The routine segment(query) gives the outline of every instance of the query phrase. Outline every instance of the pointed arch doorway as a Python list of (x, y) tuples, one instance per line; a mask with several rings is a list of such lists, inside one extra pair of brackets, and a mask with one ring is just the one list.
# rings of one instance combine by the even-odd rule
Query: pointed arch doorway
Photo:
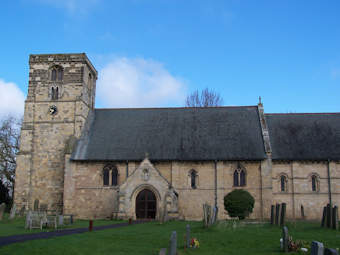
[(157, 208), (157, 202), (155, 194), (150, 190), (148, 189), (142, 189), (144, 190), (140, 191), (136, 198), (136, 215), (137, 219), (154, 219), (156, 218)]

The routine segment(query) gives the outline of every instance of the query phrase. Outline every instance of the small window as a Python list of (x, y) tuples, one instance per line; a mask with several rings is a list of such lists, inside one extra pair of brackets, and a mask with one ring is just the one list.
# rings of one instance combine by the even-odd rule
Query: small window
[(319, 184), (318, 177), (316, 175), (312, 175), (311, 179), (312, 183), (312, 190), (313, 192), (317, 192), (319, 189)]
[(280, 188), (281, 192), (286, 192), (287, 190), (287, 180), (286, 176), (282, 175), (280, 177)]
[(63, 68), (59, 66), (54, 66), (53, 68), (52, 66), (51, 73), (51, 80), (54, 81), (62, 81), (63, 79)]
[(113, 168), (112, 171), (112, 186), (117, 186), (118, 184), (118, 170), (115, 168)]
[(57, 87), (52, 87), (51, 90), (51, 99), (53, 100), (57, 100), (59, 97), (59, 88)]
[(190, 173), (190, 184), (191, 188), (196, 189), (197, 187), (197, 172), (195, 170), (191, 170)]
[(243, 169), (236, 169), (233, 174), (233, 179), (234, 185), (235, 187), (242, 186), (246, 186), (246, 171)]
[(104, 186), (108, 186), (109, 184), (109, 179), (110, 171), (108, 169), (104, 169), (103, 172), (103, 184)]

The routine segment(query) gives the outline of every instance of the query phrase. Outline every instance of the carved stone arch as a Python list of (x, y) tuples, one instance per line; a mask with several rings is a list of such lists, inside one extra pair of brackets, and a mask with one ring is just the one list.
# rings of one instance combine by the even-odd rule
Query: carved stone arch
[(152, 191), (155, 195), (158, 203), (162, 200), (159, 192), (153, 185), (147, 184), (142, 184), (140, 185), (139, 185), (132, 191), (129, 199), (131, 200), (129, 201), (134, 201), (136, 198), (139, 192), (143, 190), (144, 189), (148, 189)]

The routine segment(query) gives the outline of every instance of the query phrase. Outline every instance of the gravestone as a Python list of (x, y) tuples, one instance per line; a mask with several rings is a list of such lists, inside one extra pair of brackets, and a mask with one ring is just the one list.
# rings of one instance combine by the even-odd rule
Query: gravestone
[(58, 226), (63, 226), (64, 224), (64, 216), (62, 215), (58, 215)]
[(159, 253), (159, 255), (166, 255), (166, 250), (167, 252), (166, 248), (162, 248)]
[(339, 207), (335, 206), (333, 207), (332, 218), (332, 228), (336, 230), (340, 229), (339, 228), (339, 223), (338, 208)]
[(305, 219), (305, 217), (304, 208), (302, 204), (301, 207), (301, 218), (304, 219)]
[(29, 228), (29, 224), (32, 212), (31, 214), (31, 211), (28, 211), (26, 215), (25, 227), (26, 229)]
[(339, 255), (338, 251), (335, 249), (329, 248), (325, 248), (324, 253), (324, 255)]
[(5, 202), (4, 204), (3, 202), (0, 206), (0, 220), (4, 219), (3, 218), (4, 213), (6, 206)]
[(176, 231), (173, 231), (171, 235), (169, 247), (169, 255), (176, 255), (177, 253), (177, 235)]
[(273, 205), (271, 205), (271, 224), (273, 225), (275, 221), (274, 219), (275, 217), (275, 206)]
[(289, 240), (288, 229), (285, 225), (282, 229), (282, 233), (283, 245), (283, 250), (286, 254), (288, 251), (288, 242)]
[(14, 219), (16, 212), (16, 204), (13, 204), (13, 205), (10, 212), (10, 217), (8, 218), (13, 219)]
[(331, 214), (332, 208), (329, 203), (328, 205), (327, 203), (327, 208), (326, 206), (327, 210), (326, 213), (327, 217), (327, 221), (326, 222), (327, 228), (330, 228), (331, 226), (332, 217)]
[(214, 207), (213, 210), (210, 220), (210, 224), (208, 225), (213, 225), (216, 221), (218, 210), (218, 208), (216, 207)]
[(315, 241), (313, 241), (311, 245), (311, 255), (324, 255), (324, 247), (323, 243)]
[(186, 248), (189, 248), (190, 246), (190, 225), (186, 225)]
[(280, 209), (280, 204), (276, 204), (275, 217), (275, 225), (278, 225), (279, 223)]
[(285, 224), (286, 210), (286, 203), (282, 203), (281, 207), (280, 222), (280, 226), (283, 226)]
[(34, 202), (34, 208), (33, 206), (34, 211), (38, 211), (39, 209), (39, 201), (37, 198)]
[(327, 207), (324, 207), (323, 210), (322, 220), (321, 223), (321, 227), (326, 227), (326, 223), (327, 219), (326, 220), (327, 216)]

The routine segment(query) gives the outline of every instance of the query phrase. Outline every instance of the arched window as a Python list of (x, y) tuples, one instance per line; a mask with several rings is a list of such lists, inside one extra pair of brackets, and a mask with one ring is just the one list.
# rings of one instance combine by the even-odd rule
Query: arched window
[(240, 168), (239, 168), (235, 170), (233, 174), (233, 183), (235, 187), (242, 186), (246, 186), (246, 171), (244, 169)]
[(239, 186), (239, 175), (238, 170), (235, 170), (233, 175), (234, 185), (235, 186)]
[(286, 176), (282, 175), (280, 177), (280, 188), (281, 192), (286, 192), (287, 190), (287, 180)]
[(63, 79), (63, 68), (59, 66), (54, 66), (53, 68), (52, 66), (51, 73), (51, 80), (54, 81), (62, 81)]
[(316, 175), (312, 175), (311, 178), (312, 191), (315, 192), (319, 191), (319, 183), (318, 176)]
[(108, 186), (109, 184), (109, 179), (110, 171), (108, 169), (104, 169), (103, 172), (103, 184), (104, 186)]
[(189, 175), (190, 177), (190, 184), (191, 188), (196, 189), (197, 187), (197, 172), (195, 170), (191, 170)]
[(118, 172), (117, 168), (113, 168), (112, 171), (112, 186), (117, 186), (118, 184)]

